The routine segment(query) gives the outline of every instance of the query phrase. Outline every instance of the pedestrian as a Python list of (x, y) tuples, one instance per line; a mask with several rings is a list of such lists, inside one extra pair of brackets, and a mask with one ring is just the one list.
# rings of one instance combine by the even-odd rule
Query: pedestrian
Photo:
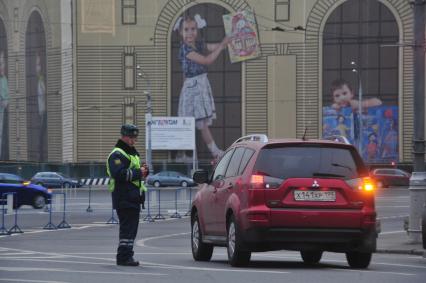
[(201, 133), (202, 138), (214, 158), (218, 158), (224, 153), (216, 144), (209, 128), (212, 124), (214, 119), (216, 119), (216, 111), (211, 86), (207, 74), (207, 66), (213, 64), (220, 54), (227, 46), (231, 39), (226, 37), (219, 43), (206, 43), (198, 38), (199, 30), (207, 26), (206, 21), (198, 14), (194, 15), (186, 15), (179, 17), (173, 29), (178, 32), (181, 37), (181, 44), (179, 52), (179, 59), (184, 76), (184, 81), (180, 95), (178, 110), (178, 116), (183, 117), (195, 117), (196, 127)]
[(133, 246), (137, 234), (141, 207), (144, 208), (145, 196), (146, 188), (142, 181), (150, 173), (145, 163), (142, 167), (141, 164), (138, 151), (134, 148), (139, 131), (135, 125), (130, 124), (126, 124), (121, 127), (121, 137), (108, 157), (107, 166), (107, 172), (110, 177), (109, 189), (112, 193), (112, 197), (113, 207), (116, 211), (119, 219), (119, 242), (116, 259), (116, 264), (126, 266), (138, 266), (139, 262), (134, 260), (133, 255), (134, 255)]

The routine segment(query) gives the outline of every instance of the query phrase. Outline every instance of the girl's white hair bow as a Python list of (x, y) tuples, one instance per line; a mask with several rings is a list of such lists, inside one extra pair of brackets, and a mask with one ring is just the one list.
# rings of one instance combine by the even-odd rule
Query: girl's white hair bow
[[(202, 17), (198, 14), (197, 13), (194, 17), (194, 19), (197, 24), (197, 28), (200, 29), (201, 29), (207, 26), (207, 23), (205, 19), (201, 18)], [(179, 30), (181, 23), (183, 19), (182, 15), (181, 17), (178, 18), (173, 28), (173, 31)]]
[(207, 26), (206, 20), (202, 18), (201, 17), (199, 14), (197, 14), (194, 16), (194, 20), (196, 21), (198, 29), (201, 29)]
[(183, 19), (182, 15), (181, 17), (178, 18), (174, 26), (173, 31), (179, 30), (180, 25)]

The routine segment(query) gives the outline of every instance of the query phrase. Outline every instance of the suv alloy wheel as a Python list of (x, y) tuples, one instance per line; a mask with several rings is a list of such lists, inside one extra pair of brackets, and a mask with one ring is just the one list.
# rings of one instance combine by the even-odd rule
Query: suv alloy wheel
[(251, 256), (251, 251), (246, 251), (242, 249), (242, 241), (238, 227), (238, 225), (235, 221), (233, 214), (229, 220), (228, 226), (227, 241), (227, 250), (228, 258), (230, 265), (236, 267), (241, 266), (245, 266), (249, 263)]
[(199, 220), (197, 212), (195, 212), (195, 213), (191, 218), (191, 246), (192, 250), (193, 258), (198, 261), (208, 261), (211, 259), (213, 251), (213, 246), (209, 244), (206, 244), (202, 242), (202, 235), (201, 233)]

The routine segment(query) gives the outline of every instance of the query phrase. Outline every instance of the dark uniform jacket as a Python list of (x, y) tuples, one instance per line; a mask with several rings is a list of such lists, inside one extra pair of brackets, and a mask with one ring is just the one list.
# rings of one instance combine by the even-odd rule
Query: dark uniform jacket
[[(142, 175), (139, 169), (129, 169), (130, 164), (130, 160), (126, 158), (123, 154), (118, 151), (111, 154), (108, 160), (109, 167), (111, 176), (115, 181), (114, 191), (112, 193), (113, 209), (133, 208), (140, 209), (141, 199), (140, 192), (140, 188), (131, 182), (137, 180), (142, 180)], [(129, 155), (135, 155), (139, 156), (139, 154), (135, 148), (128, 145), (119, 139), (115, 147), (120, 148)]]

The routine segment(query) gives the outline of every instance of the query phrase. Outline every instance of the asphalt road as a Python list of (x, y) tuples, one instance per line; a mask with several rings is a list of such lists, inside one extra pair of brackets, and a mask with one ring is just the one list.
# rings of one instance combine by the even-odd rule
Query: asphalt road
[[(24, 233), (10, 236), (0, 236), (0, 282), (139, 282), (245, 282), (349, 282), (423, 282), (426, 277), (426, 261), (423, 257), (407, 255), (375, 254), (368, 270), (356, 270), (350, 269), (343, 254), (325, 253), (320, 265), (313, 267), (305, 266), (302, 261), (298, 252), (284, 251), (253, 254), (251, 264), (245, 268), (235, 268), (228, 266), (225, 248), (216, 248), (211, 262), (194, 262), (190, 250), (190, 227), (188, 218), (173, 219), (168, 216), (174, 212), (174, 191), (162, 194), (160, 211), (167, 219), (150, 223), (141, 221), (135, 252), (135, 256), (143, 265), (139, 267), (123, 267), (115, 265), (115, 252), (118, 241), (118, 225), (104, 223), (111, 217), (111, 207), (109, 194), (102, 190), (93, 193), (91, 203), (92, 213), (85, 212), (88, 205), (86, 190), (70, 196), (67, 203), (66, 220), (73, 228), (47, 231), (41, 228), (49, 221), (49, 213), (24, 207), (18, 216), (18, 221)], [(377, 210), (382, 223), (382, 233), (394, 233), (402, 230), (402, 220), (409, 212), (408, 188), (392, 188), (377, 191)], [(188, 194), (178, 202), (178, 212), (186, 212), (188, 204), (185, 200), (190, 196)], [(52, 213), (52, 223), (58, 224), (63, 219), (63, 213), (59, 212)], [(5, 223), (9, 226), (13, 225), (14, 215), (7, 215)], [(158, 212), (158, 207), (152, 207), (153, 215)], [(143, 217), (148, 212), (144, 210)]]

